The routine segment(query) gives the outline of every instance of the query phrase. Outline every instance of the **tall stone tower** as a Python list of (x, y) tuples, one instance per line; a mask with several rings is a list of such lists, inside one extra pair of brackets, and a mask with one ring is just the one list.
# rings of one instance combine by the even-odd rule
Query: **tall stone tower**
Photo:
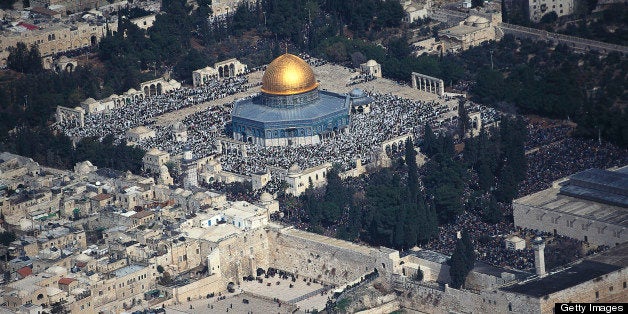
[(183, 175), (183, 186), (186, 190), (192, 187), (198, 187), (198, 183), (197, 164), (190, 147), (186, 145), (184, 149), (183, 156), (181, 163), (181, 168)]
[(546, 275), (544, 257), (544, 251), (545, 245), (544, 240), (540, 237), (536, 237), (532, 242), (533, 247), (535, 255), (535, 265), (536, 273), (539, 277), (543, 277)]

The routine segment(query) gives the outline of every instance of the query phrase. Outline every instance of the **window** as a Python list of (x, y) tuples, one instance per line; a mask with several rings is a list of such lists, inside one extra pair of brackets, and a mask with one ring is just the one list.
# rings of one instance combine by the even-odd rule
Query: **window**
[(596, 301), (597, 300), (599, 299), (599, 291), (596, 291), (595, 294)]
[(613, 289), (613, 286), (610, 286), (609, 289), (609, 291), (613, 291), (614, 287)]

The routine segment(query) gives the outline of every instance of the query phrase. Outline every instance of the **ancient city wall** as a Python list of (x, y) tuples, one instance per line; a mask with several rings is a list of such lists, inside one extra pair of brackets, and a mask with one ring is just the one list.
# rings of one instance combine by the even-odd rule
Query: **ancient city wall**
[(270, 263), (273, 267), (307, 277), (319, 280), (329, 284), (341, 285), (355, 280), (377, 268), (381, 272), (385, 272), (393, 266), (386, 261), (385, 253), (379, 253), (377, 249), (356, 245), (352, 243), (294, 229), (286, 229), (284, 230), (273, 231), (269, 234), (270, 252)]
[(218, 247), (220, 256), (220, 262), (221, 272), (226, 282), (240, 283), (243, 278), (250, 275), (255, 276), (257, 268), (261, 268), (265, 269), (276, 266), (269, 264), (269, 251), (268, 230), (259, 228), (242, 234), (235, 235), (220, 242)]

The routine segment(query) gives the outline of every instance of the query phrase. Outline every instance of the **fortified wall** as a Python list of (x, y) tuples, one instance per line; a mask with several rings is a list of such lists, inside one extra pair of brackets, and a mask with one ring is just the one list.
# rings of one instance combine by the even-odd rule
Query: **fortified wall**
[(333, 284), (338, 286), (352, 282), (377, 268), (380, 275), (388, 276), (392, 271), (394, 260), (398, 258), (398, 252), (393, 250), (384, 248), (378, 249), (354, 244), (350, 242), (327, 237), (320, 235), (290, 228), (273, 230), (269, 233), (270, 249), (270, 260), (272, 267), (322, 281), (327, 284)]
[(250, 275), (255, 276), (257, 268), (268, 269), (268, 267), (281, 268), (269, 263), (269, 229), (258, 228), (244, 233), (235, 235), (220, 242), (215, 250), (219, 250), (221, 273), (226, 282), (232, 282), (239, 284), (243, 278)]
[(263, 229), (257, 229), (233, 236), (220, 242), (215, 250), (219, 250), (221, 272), (226, 282), (233, 282), (237, 284), (245, 277), (251, 275), (255, 277), (257, 268), (267, 269), (271, 267), (309, 278), (316, 279), (326, 284), (332, 284), (338, 286), (353, 282), (376, 269), (381, 276), (391, 276), (393, 265), (398, 258), (398, 251), (385, 248), (373, 248), (357, 245), (353, 243), (295, 229), (270, 227)]

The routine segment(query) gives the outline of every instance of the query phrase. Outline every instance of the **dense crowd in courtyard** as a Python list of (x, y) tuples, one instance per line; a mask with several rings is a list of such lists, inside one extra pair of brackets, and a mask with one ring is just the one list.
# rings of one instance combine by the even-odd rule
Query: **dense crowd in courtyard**
[[(420, 101), (407, 99), (389, 94), (369, 93), (372, 103), (370, 112), (352, 114), (348, 130), (322, 137), (320, 143), (314, 145), (290, 147), (265, 147), (245, 143), (246, 157), (239, 153), (219, 154), (219, 160), (224, 170), (246, 175), (268, 171), (273, 168), (287, 169), (295, 163), (302, 169), (320, 165), (327, 162), (339, 164), (342, 171), (354, 167), (358, 158), (363, 164), (372, 162), (382, 150), (392, 157), (396, 153), (381, 146), (384, 142), (410, 133), (416, 140), (422, 138), (424, 125), (428, 123), (437, 131), (451, 132), (457, 126), (456, 108), (460, 99), (445, 97), (437, 101)], [(153, 120), (161, 114), (246, 91), (255, 85), (249, 83), (246, 76), (211, 82), (202, 87), (184, 88), (151, 98), (143, 99), (105, 113), (86, 115), (84, 128), (67, 122), (56, 125), (68, 136), (82, 137), (114, 135), (117, 141), (123, 140), (127, 130), (142, 125), (147, 125), (156, 132), (156, 137), (137, 143), (146, 150), (155, 147), (175, 155), (180, 154), (185, 146), (189, 146), (197, 158), (220, 152), (215, 142), (218, 137), (229, 137), (233, 102), (212, 106), (183, 118), (179, 125), (157, 126)], [(527, 195), (549, 187), (553, 181), (588, 168), (605, 168), (628, 164), (628, 155), (625, 150), (606, 143), (570, 137), (574, 127), (567, 123), (535, 119), (528, 121), (528, 137), (526, 142), (527, 172), (526, 177), (519, 187), (519, 196)], [(525, 238), (541, 234), (532, 230), (517, 230), (511, 222), (506, 221), (496, 224), (484, 223), (477, 213), (467, 211), (460, 215), (454, 223), (440, 226), (438, 236), (423, 247), (447, 254), (454, 251), (457, 231), (468, 230), (474, 242), (479, 259), (494, 266), (531, 269), (534, 261), (532, 249), (516, 252), (505, 249), (504, 238), (514, 232)], [(483, 125), (499, 120), (500, 113), (493, 109), (468, 102), (468, 112), (480, 112)], [(231, 197), (254, 202), (262, 192), (240, 192)], [(299, 228), (308, 228), (298, 216), (307, 214), (296, 212), (285, 217)], [(275, 175), (265, 190), (272, 192), (279, 190), (281, 183)], [(583, 244), (577, 240), (552, 237), (553, 241), (578, 246)], [(183, 130), (187, 131), (187, 141), (177, 141), (175, 133)], [(226, 185), (216, 181), (206, 187), (225, 191)], [(509, 204), (499, 204), (506, 215), (513, 212)], [(344, 214), (339, 225), (351, 218)], [(324, 232), (332, 236), (335, 229)], [(361, 179), (356, 178), (354, 183), (359, 184)], [(309, 62), (316, 65), (317, 59)]]
[(247, 76), (243, 75), (223, 80), (214, 80), (203, 86), (182, 88), (160, 95), (138, 99), (118, 108), (98, 113), (85, 115), (83, 127), (78, 126), (75, 121), (69, 120), (56, 124), (56, 127), (63, 131), (67, 136), (80, 138), (91, 137), (97, 137), (101, 139), (110, 134), (114, 136), (117, 142), (123, 141), (126, 130), (143, 125), (150, 125), (154, 123), (154, 118), (160, 115), (178, 110), (205, 102), (220, 99), (236, 93), (245, 91), (258, 84), (249, 84)]

